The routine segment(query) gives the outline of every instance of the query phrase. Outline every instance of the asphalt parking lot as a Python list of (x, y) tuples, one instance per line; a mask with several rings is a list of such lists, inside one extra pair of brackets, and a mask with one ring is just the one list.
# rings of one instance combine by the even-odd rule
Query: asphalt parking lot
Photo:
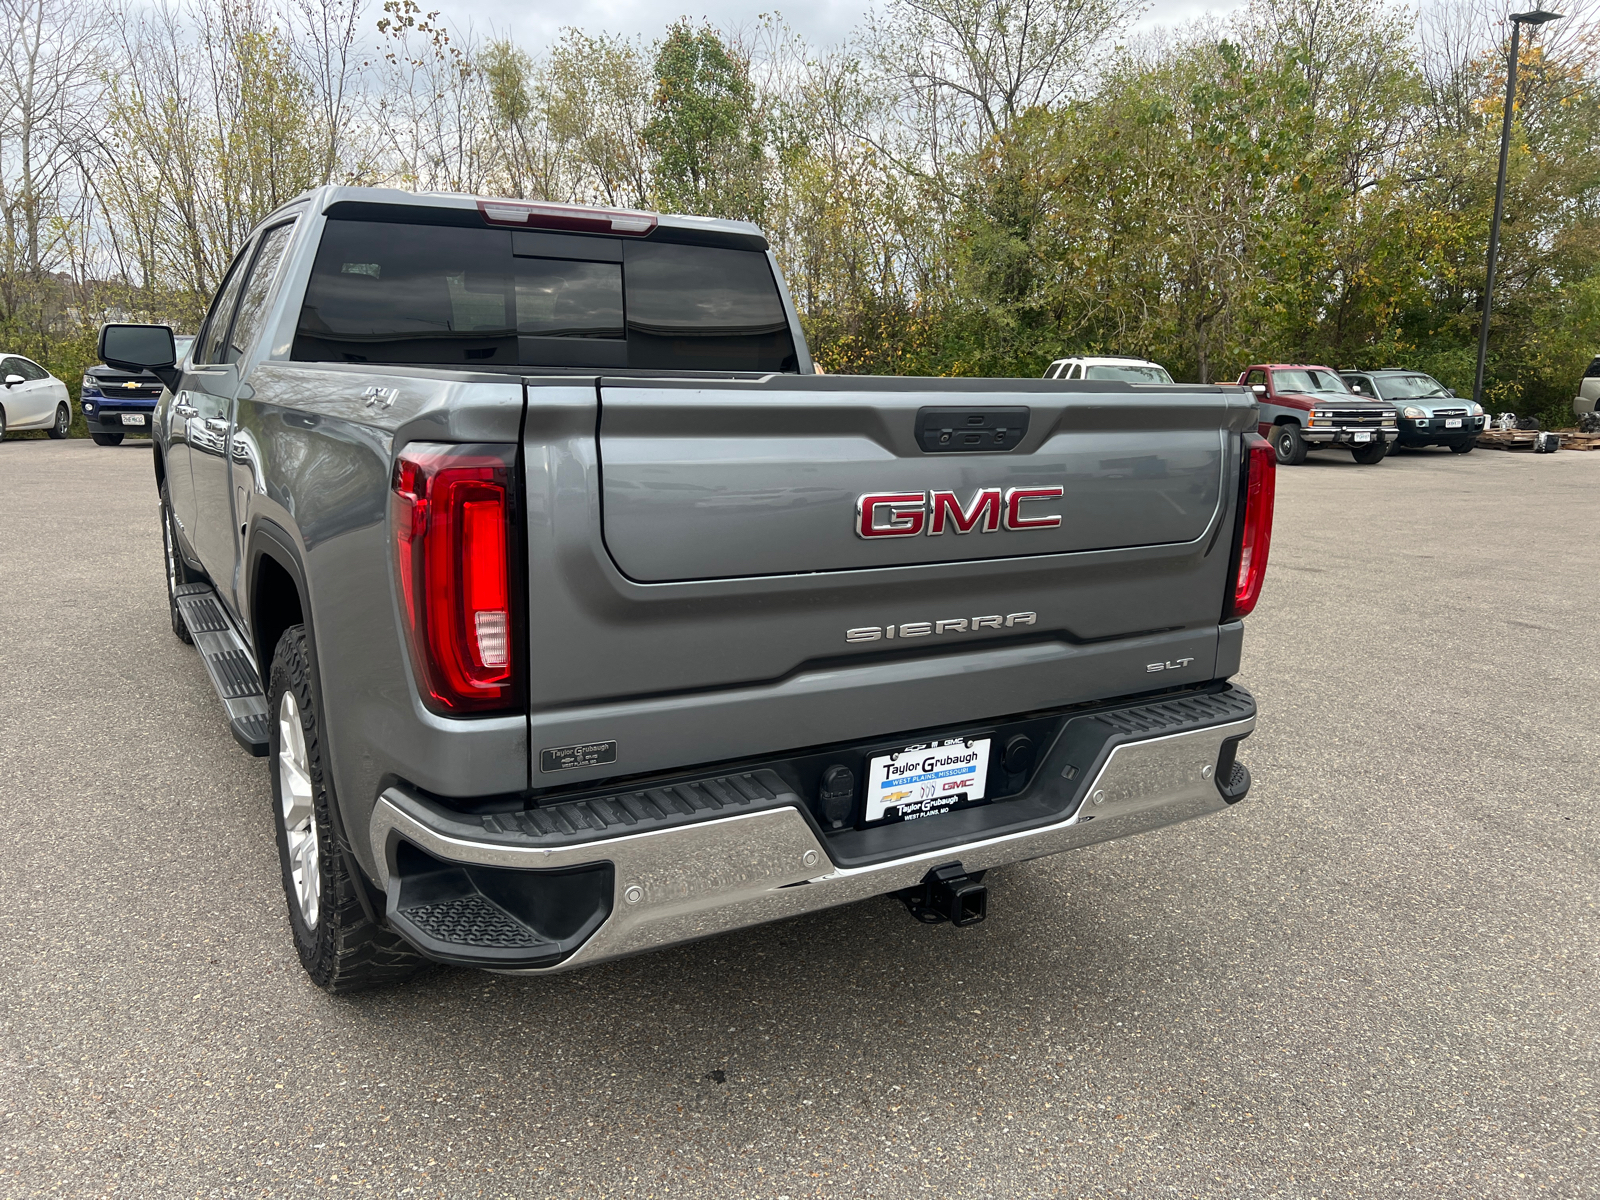
[(27, 441), (0, 445), (0, 1195), (96, 1197), (313, 1195), (869, 1197), (1166, 1196), (1595, 1196), (1600, 892), (1599, 454), (1411, 453), (1367, 469), (1330, 454), (1280, 472), (1277, 529), (1264, 603), (1249, 623), (1241, 681), (1258, 693), (1261, 724), (1242, 752), (1257, 781), (1248, 802), (1209, 820), (996, 873), (987, 923), (969, 930), (920, 926), (886, 898), (561, 977), (526, 980), (438, 969), (401, 991), (333, 1000), (304, 978), (290, 943), (269, 819), (265, 765), (235, 748), (198, 658), (168, 630), (148, 444)]

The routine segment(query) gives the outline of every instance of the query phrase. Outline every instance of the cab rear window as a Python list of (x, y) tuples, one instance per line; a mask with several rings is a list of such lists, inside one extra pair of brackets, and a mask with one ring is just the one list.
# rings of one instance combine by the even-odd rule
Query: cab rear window
[(299, 319), (293, 353), (295, 360), (462, 366), (781, 372), (797, 370), (797, 359), (775, 280), (765, 254), (750, 250), (571, 236), (530, 235), (514, 231), (330, 219), (326, 224)]

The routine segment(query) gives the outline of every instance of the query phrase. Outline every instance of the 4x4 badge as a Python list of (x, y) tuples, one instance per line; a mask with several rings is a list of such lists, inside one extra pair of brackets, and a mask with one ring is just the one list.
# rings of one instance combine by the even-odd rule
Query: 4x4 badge
[(994, 532), (1002, 528), (1015, 531), (1059, 527), (1063, 519), (1060, 514), (1023, 515), (1023, 503), (1063, 497), (1063, 486), (1046, 486), (979, 489), (966, 506), (960, 505), (952, 491), (868, 493), (857, 498), (856, 531), (861, 538), (932, 536), (951, 530), (958, 534)]

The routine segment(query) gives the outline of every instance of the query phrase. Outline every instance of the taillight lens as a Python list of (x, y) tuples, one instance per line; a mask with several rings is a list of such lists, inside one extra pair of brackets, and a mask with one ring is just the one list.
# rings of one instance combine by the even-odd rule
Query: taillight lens
[(1272, 446), (1257, 434), (1247, 433), (1245, 439), (1245, 476), (1238, 545), (1236, 549), (1237, 569), (1226, 617), (1230, 619), (1248, 615), (1258, 602), (1268, 562), (1275, 497), (1276, 454)]
[(401, 599), (408, 625), (408, 641), (425, 702), (436, 711), (454, 713), (506, 709), (517, 703), (519, 693), (512, 619), (512, 447), (410, 444), (400, 453), (395, 467), (391, 508)]

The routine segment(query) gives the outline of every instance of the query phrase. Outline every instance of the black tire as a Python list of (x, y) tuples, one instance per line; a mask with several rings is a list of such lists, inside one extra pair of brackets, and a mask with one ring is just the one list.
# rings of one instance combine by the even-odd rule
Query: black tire
[(163, 482), (160, 492), (160, 521), (162, 526), (164, 565), (166, 577), (170, 620), (174, 634), (183, 642), (192, 645), (193, 639), (179, 610), (175, 594), (177, 587), (196, 581), (198, 577), (186, 564), (178, 550), (175, 528), (167, 488)]
[(6, 416), (3, 408), (0, 408), (0, 442), (6, 438), (7, 426)]
[[(268, 765), (272, 781), (273, 816), (289, 918), (301, 963), (314, 982), (329, 993), (342, 994), (401, 982), (415, 973), (426, 961), (398, 935), (368, 917), (360, 896), (365, 883), (353, 870), (348, 851), (341, 847), (330, 815), (332, 802), (321, 756), (322, 730), (312, 685), (309, 653), (304, 626), (292, 626), (280, 637), (271, 667), (268, 697), (270, 724)], [(293, 737), (297, 725), (301, 741), (284, 757), (285, 736)], [(291, 823), (299, 850), (291, 855)], [(285, 794), (290, 797), (286, 822)]]
[(1382, 462), (1387, 454), (1387, 449), (1381, 441), (1372, 443), (1364, 447), (1352, 449), (1352, 456), (1355, 462), (1360, 465), (1375, 465)]
[(1304, 463), (1308, 448), (1298, 425), (1291, 422), (1275, 426), (1271, 439), (1276, 452), (1278, 463), (1284, 465), (1299, 465)]
[(1469, 441), (1454, 443), (1450, 444), (1450, 449), (1453, 454), (1466, 454), (1472, 452), (1475, 447), (1475, 440), (1467, 440)]
[(71, 414), (66, 404), (60, 404), (57, 409), (54, 422), (48, 432), (48, 437), (53, 440), (61, 440), (68, 437), (71, 424)]
[(119, 446), (123, 440), (125, 434), (121, 431), (101, 433), (93, 433), (91, 437), (95, 444), (101, 446)]

